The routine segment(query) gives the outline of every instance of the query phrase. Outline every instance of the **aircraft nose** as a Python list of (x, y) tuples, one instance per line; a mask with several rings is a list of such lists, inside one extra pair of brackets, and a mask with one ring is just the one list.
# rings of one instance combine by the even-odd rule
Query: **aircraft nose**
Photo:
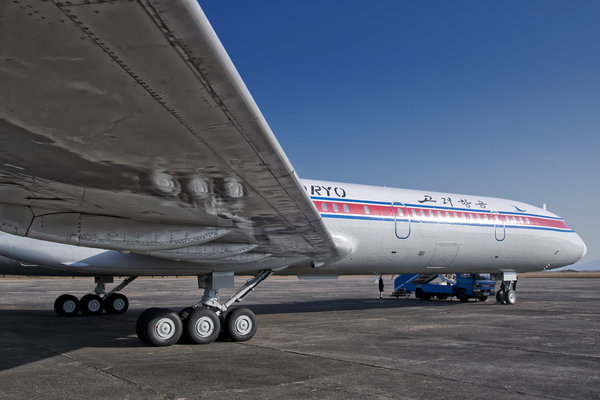
[(577, 257), (575, 261), (577, 261), (584, 257), (587, 253), (587, 246), (578, 234), (575, 234), (575, 238), (572, 241), (573, 254)]

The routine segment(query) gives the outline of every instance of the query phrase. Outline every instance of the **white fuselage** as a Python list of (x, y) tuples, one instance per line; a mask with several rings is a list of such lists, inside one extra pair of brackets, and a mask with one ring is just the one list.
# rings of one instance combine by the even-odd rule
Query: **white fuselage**
[[(585, 255), (586, 247), (582, 240), (560, 217), (545, 210), (524, 203), (494, 198), (309, 180), (303, 180), (307, 192), (333, 238), (344, 250), (344, 256), (337, 260), (316, 264), (302, 255), (273, 257), (254, 262), (236, 264), (200, 263), (160, 258), (137, 254), (42, 241), (0, 232), (0, 255), (25, 263), (22, 274), (35, 274), (35, 268), (31, 264), (50, 267), (39, 272), (44, 274), (91, 275), (192, 275), (214, 271), (233, 271), (237, 273), (250, 273), (263, 269), (277, 269), (283, 266), (290, 266), (281, 273), (330, 275), (363, 274), (493, 272), (511, 271), (522, 272), (554, 268), (574, 263)], [(0, 265), (0, 272), (15, 273), (15, 267), (9, 269), (5, 259)]]
[(305, 187), (330, 232), (335, 236), (346, 237), (352, 244), (352, 254), (332, 266), (340, 273), (363, 273), (368, 271), (380, 273), (439, 272), (490, 272), (511, 271), (522, 272), (554, 268), (574, 263), (585, 255), (586, 249), (582, 240), (560, 217), (545, 210), (519, 202), (487, 197), (379, 187), (308, 180), (304, 180)]

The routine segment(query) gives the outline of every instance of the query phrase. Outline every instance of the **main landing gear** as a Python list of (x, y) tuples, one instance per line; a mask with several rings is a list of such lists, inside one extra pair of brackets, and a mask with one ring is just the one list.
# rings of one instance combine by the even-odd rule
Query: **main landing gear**
[(112, 277), (95, 277), (96, 286), (93, 292), (85, 295), (79, 300), (74, 296), (69, 294), (64, 294), (60, 296), (55, 300), (54, 307), (55, 312), (61, 316), (75, 316), (80, 310), (83, 315), (91, 315), (100, 314), (104, 309), (107, 313), (116, 314), (121, 314), (127, 311), (129, 303), (127, 297), (119, 293), (117, 293), (138, 277), (133, 276), (128, 278), (109, 292), (105, 292), (105, 284), (114, 282)]
[(249, 308), (238, 308), (230, 309), (231, 305), (242, 300), (262, 282), (272, 274), (273, 270), (263, 270), (247, 282), (225, 303), (220, 303), (218, 299), (218, 288), (232, 288), (234, 284), (234, 273), (221, 273), (203, 274), (198, 276), (199, 287), (204, 289), (204, 294), (200, 302), (177, 313), (169, 309), (157, 308), (151, 308), (142, 312), (136, 321), (136, 333), (142, 342), (155, 346), (169, 346), (179, 341), (198, 344), (210, 344), (218, 338), (228, 338), (234, 341), (246, 341), (251, 339), (257, 331), (257, 323), (255, 315)]

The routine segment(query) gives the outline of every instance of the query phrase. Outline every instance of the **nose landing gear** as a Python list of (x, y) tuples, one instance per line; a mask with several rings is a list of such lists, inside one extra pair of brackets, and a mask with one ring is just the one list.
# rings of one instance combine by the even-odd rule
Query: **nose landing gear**
[(500, 280), (500, 289), (496, 293), (496, 299), (498, 303), (503, 304), (514, 305), (517, 300), (516, 290), (517, 284), (517, 278), (516, 273), (512, 272), (505, 272), (495, 279)]

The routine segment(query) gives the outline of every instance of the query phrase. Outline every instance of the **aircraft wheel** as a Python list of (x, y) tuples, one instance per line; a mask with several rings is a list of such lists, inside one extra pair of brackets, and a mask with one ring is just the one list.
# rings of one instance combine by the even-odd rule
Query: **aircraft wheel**
[(220, 333), (221, 329), (221, 323), (219, 318), (214, 311), (204, 308), (198, 308), (191, 312), (184, 321), (184, 331), (186, 336), (192, 343), (203, 344), (211, 343), (216, 340)]
[(506, 295), (504, 291), (503, 290), (499, 290), (496, 294), (496, 298), (497, 302), (501, 304), (505, 304), (506, 302)]
[(54, 303), (54, 309), (57, 314), (61, 316), (72, 316), (76, 315), (79, 310), (79, 300), (74, 296), (67, 294), (63, 294), (56, 299)]
[(80, 309), (83, 314), (89, 315), (100, 314), (103, 309), (103, 303), (101, 297), (95, 294), (88, 294), (83, 296), (80, 300)]
[(155, 308), (150, 308), (143, 311), (138, 317), (136, 321), (136, 333), (139, 339), (144, 343), (148, 344), (148, 339), (146, 338), (144, 330), (145, 322), (148, 316), (157, 310), (159, 310), (159, 308), (153, 307)]
[(468, 302), (469, 298), (467, 294), (465, 289), (459, 289), (458, 293), (457, 294), (457, 298), (458, 298), (460, 302)]
[(244, 308), (237, 308), (229, 312), (225, 320), (228, 334), (232, 341), (236, 341), (238, 342), (250, 340), (255, 334), (257, 330), (257, 323), (255, 315), (250, 309)]
[(114, 293), (106, 297), (103, 301), (104, 308), (108, 313), (115, 314), (121, 314), (126, 312), (128, 308), (129, 304), (127, 297), (119, 293)]
[(177, 313), (168, 309), (155, 309), (146, 316), (142, 329), (147, 343), (156, 346), (169, 346), (175, 344), (181, 337), (183, 330), (182, 321)]
[(508, 290), (506, 294), (506, 304), (513, 305), (515, 304), (517, 299), (516, 294), (517, 293), (513, 290)]

